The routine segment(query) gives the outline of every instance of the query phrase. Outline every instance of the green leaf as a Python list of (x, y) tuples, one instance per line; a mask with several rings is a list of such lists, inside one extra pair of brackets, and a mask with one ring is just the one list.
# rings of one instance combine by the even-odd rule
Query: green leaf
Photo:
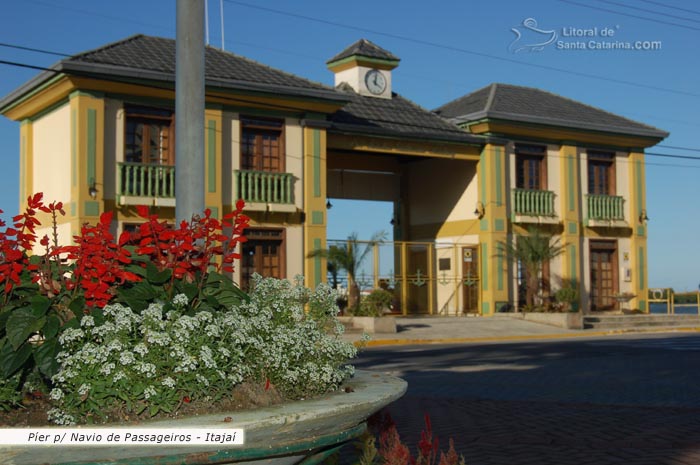
[(59, 367), (56, 360), (56, 356), (60, 349), (57, 338), (45, 340), (41, 345), (37, 346), (34, 352), (34, 360), (41, 373), (50, 378), (57, 373)]
[(151, 283), (156, 285), (160, 285), (164, 284), (170, 280), (172, 276), (172, 270), (166, 269), (160, 271), (149, 261), (146, 266), (146, 279)]
[(47, 316), (46, 323), (43, 328), (43, 334), (44, 338), (48, 340), (56, 337), (60, 328), (60, 319), (54, 314)]
[(134, 311), (139, 312), (148, 307), (149, 303), (159, 296), (157, 290), (147, 282), (141, 281), (128, 288), (124, 288), (118, 291), (119, 300), (125, 303)]
[(4, 377), (8, 378), (15, 374), (25, 364), (32, 354), (32, 347), (30, 344), (26, 343), (20, 346), (18, 350), (13, 349), (12, 345), (6, 340), (5, 344), (0, 350), (0, 368)]
[(46, 322), (46, 317), (37, 318), (33, 313), (31, 308), (24, 307), (13, 312), (6, 322), (6, 329), (7, 337), (12, 346), (16, 350), (25, 342), (30, 335), (42, 329)]
[(30, 300), (30, 305), (34, 314), (37, 318), (45, 315), (49, 309), (52, 303), (50, 299), (45, 296), (41, 295), (34, 295)]
[(83, 314), (85, 309), (86, 302), (84, 296), (79, 296), (81, 297), (77, 297), (70, 303), (68, 308), (77, 316)]

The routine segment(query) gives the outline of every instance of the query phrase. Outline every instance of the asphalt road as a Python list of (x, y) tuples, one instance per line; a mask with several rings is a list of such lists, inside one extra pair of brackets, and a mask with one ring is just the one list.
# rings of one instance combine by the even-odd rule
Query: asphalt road
[(435, 433), (444, 445), (451, 436), (468, 465), (582, 464), (681, 465), (700, 465), (700, 335), (656, 334), (556, 341), (384, 347), (364, 350), (356, 367), (388, 372), (408, 380), (409, 388), (405, 397), (389, 408), (402, 436), (413, 449), (419, 438), (425, 412), (430, 415)]

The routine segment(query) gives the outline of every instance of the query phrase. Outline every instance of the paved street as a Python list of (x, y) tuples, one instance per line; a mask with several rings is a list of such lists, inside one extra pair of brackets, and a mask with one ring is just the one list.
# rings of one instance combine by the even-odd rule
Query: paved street
[(581, 464), (680, 465), (700, 465), (700, 335), (656, 334), (553, 341), (386, 347), (365, 350), (356, 366), (394, 373), (410, 383), (406, 396), (389, 408), (406, 443), (415, 448), (423, 423), (423, 413), (430, 413), (435, 434), (446, 447), (448, 437), (453, 437), (457, 448), (469, 465)]

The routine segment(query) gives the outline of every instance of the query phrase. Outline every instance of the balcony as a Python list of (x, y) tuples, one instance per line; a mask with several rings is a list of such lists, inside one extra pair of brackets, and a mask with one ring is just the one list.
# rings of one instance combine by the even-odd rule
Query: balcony
[(624, 198), (620, 196), (616, 196), (595, 194), (586, 194), (587, 212), (587, 225), (592, 226), (621, 227), (626, 226), (624, 211)]
[(512, 201), (513, 221), (520, 223), (554, 223), (558, 222), (554, 206), (555, 193), (551, 191), (541, 190), (519, 189), (512, 189)]
[(117, 166), (117, 197), (120, 205), (140, 205), (145, 204), (175, 207), (175, 166), (167, 165), (120, 162)]
[(262, 171), (240, 170), (234, 170), (235, 188), (234, 193), (236, 199), (244, 199), (248, 210), (287, 212), (296, 212), (293, 197), (293, 175), (289, 173), (279, 173)]

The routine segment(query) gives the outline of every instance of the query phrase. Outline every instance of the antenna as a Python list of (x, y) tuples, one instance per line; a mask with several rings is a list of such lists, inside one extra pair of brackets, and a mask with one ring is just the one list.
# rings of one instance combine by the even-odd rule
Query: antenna
[(209, 30), (209, 25), (208, 4), (208, 0), (205, 0), (204, 4), (205, 8), (205, 29), (206, 43), (207, 47), (210, 43)]
[(221, 50), (223, 51), (225, 50), (224, 39), (224, 11), (223, 0), (220, 0), (220, 10), (221, 30)]

